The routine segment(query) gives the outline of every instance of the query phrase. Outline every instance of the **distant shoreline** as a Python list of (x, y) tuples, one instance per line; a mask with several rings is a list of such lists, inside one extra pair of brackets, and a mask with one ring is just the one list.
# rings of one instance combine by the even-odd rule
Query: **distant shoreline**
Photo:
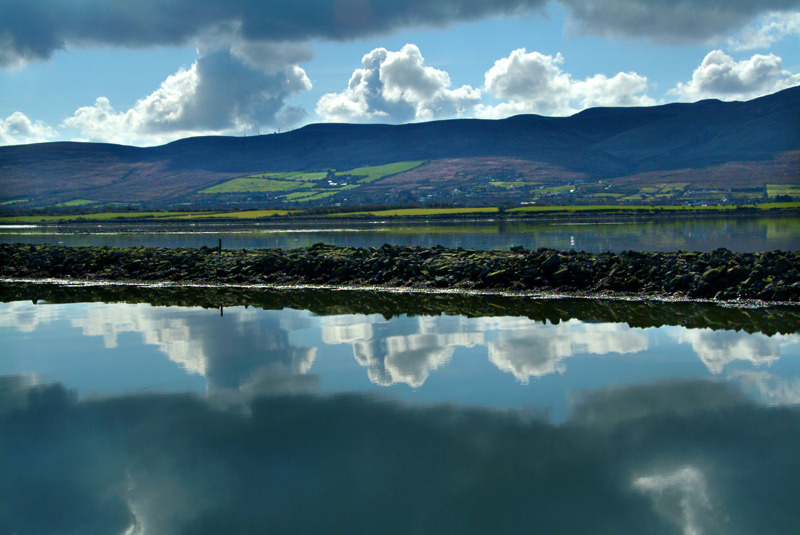
[(70, 281), (230, 285), (315, 286), (366, 288), (506, 292), (518, 294), (535, 293), (555, 293), (577, 296), (633, 297), (667, 299), (710, 299), (727, 302), (746, 300), (794, 303), (800, 302), (800, 252), (737, 253), (722, 249), (709, 252), (638, 252), (606, 253), (566, 252), (543, 248), (534, 251), (515, 246), (509, 251), (390, 246), (355, 248), (319, 244), (303, 249), (254, 249), (226, 250), (204, 247), (197, 249), (78, 247), (50, 245), (0, 244), (0, 278), (37, 280), (58, 279)]
[(80, 214), (0, 216), (0, 227), (24, 224), (43, 226), (110, 224), (146, 224), (165, 223), (249, 225), (259, 224), (280, 225), (317, 222), (329, 224), (346, 223), (368, 223), (380, 221), (398, 221), (408, 223), (429, 222), (468, 222), (475, 221), (496, 222), (583, 223), (602, 223), (699, 219), (771, 217), (800, 217), (800, 203), (782, 203), (786, 206), (741, 207), (727, 206), (693, 207), (668, 206), (638, 207), (546, 206), (524, 210), (517, 208), (500, 210), (496, 207), (472, 208), (404, 208), (364, 211), (320, 213), (307, 212), (289, 213), (284, 210), (272, 210), (229, 212), (108, 212)]

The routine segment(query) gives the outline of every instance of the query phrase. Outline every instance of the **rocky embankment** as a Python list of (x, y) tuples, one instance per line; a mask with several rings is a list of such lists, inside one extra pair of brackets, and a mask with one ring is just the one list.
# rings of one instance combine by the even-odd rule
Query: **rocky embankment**
[(751, 299), (788, 302), (800, 302), (800, 252), (736, 253), (723, 249), (703, 253), (691, 252), (658, 253), (636, 252), (608, 253), (562, 252), (548, 249), (497, 251), (391, 246), (376, 248), (335, 247), (319, 244), (303, 249), (219, 250), (215, 248), (175, 249), (90, 247), (77, 248), (48, 245), (0, 244), (0, 277), (36, 279), (52, 278), (94, 281), (163, 281), (217, 284), (322, 285), (365, 287), (394, 287), (534, 292), (555, 292), (582, 295), (602, 295), (705, 298), (722, 300)]

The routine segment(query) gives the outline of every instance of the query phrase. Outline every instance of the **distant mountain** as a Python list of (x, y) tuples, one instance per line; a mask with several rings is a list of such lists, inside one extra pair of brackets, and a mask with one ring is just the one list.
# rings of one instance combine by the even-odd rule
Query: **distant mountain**
[[(800, 185), (800, 86), (746, 102), (706, 101), (633, 108), (595, 108), (567, 117), (517, 116), (502, 120), (465, 119), (396, 125), (314, 124), (286, 133), (249, 137), (197, 137), (149, 148), (91, 143), (61, 142), (0, 147), (0, 201), (6, 206), (39, 206), (70, 202), (137, 203), (162, 206), (183, 203), (205, 206), (225, 204), (256, 205), (416, 202), (444, 202), (470, 204), (547, 202), (546, 196), (579, 194), (588, 202), (633, 202), (646, 191), (667, 197), (712, 190), (747, 196), (767, 195), (768, 184), (781, 186), (776, 191)], [(347, 170), (410, 161), (425, 163), (399, 173), (367, 178)], [(334, 180), (310, 182), (280, 182), (283, 171), (324, 172), (335, 169)], [(201, 192), (236, 178), (253, 175), (272, 180), (251, 186), (223, 187)]]

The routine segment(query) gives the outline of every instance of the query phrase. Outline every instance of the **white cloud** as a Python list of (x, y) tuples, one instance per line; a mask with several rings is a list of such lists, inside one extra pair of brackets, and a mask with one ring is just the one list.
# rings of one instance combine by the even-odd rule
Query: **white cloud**
[[(307, 384), (299, 377), (309, 372), (316, 358), (316, 347), (295, 346), (289, 340), (289, 330), (283, 327), (302, 328), (308, 325), (307, 313), (300, 311), (284, 311), (280, 314), (250, 311), (240, 307), (227, 311), (223, 322), (219, 316), (201, 308), (186, 308), (177, 312), (142, 304), (122, 306), (111, 304), (98, 304), (87, 309), (85, 314), (70, 320), (73, 327), (80, 328), (84, 336), (102, 337), (106, 348), (117, 348), (117, 337), (122, 333), (139, 333), (144, 344), (153, 346), (189, 373), (205, 376), (209, 391), (272, 391), (276, 389)], [(230, 351), (228, 345), (237, 346), (237, 351)], [(229, 344), (220, 344), (218, 340), (227, 340)]]
[(648, 83), (646, 77), (633, 72), (620, 72), (610, 78), (600, 73), (582, 80), (575, 80), (560, 67), (565, 60), (560, 53), (552, 56), (517, 48), (508, 57), (497, 60), (491, 69), (485, 73), (485, 87), (487, 91), (506, 101), (494, 106), (484, 106), (479, 114), (486, 117), (502, 117), (522, 113), (534, 113), (546, 115), (569, 115), (586, 108), (597, 106), (643, 106), (655, 104), (655, 100), (647, 95)]
[(749, 50), (768, 47), (773, 43), (790, 36), (800, 36), (800, 12), (773, 12), (762, 16), (752, 25), (745, 28), (736, 36), (728, 40), (729, 47), (734, 50)]
[(770, 337), (760, 333), (751, 334), (731, 331), (704, 329), (686, 329), (678, 331), (673, 335), (676, 341), (680, 343), (688, 343), (711, 372), (717, 374), (722, 372), (725, 366), (737, 360), (750, 362), (756, 366), (770, 365), (780, 358), (781, 347), (789, 343), (796, 343), (799, 338), (795, 335), (777, 335)]
[(449, 363), (456, 347), (472, 347), (484, 342), (483, 334), (475, 331), (466, 317), (422, 316), (393, 320), (390, 324), (380, 315), (363, 316), (359, 315), (329, 316), (321, 318), (322, 339), (329, 344), (352, 344), (355, 360), (366, 369), (371, 382), (383, 386), (401, 383), (416, 388), (422, 386), (432, 372)]
[(348, 122), (403, 122), (429, 120), (468, 115), (480, 101), (480, 91), (466, 85), (450, 90), (451, 81), (447, 72), (424, 65), (424, 59), (416, 45), (407, 44), (399, 51), (389, 51), (383, 48), (374, 49), (362, 58), (363, 67), (354, 71), (345, 90), (340, 93), (327, 93), (318, 100), (316, 112), (327, 121)]
[(800, 377), (782, 377), (762, 371), (747, 371), (733, 374), (732, 378), (738, 381), (743, 387), (751, 392), (762, 402), (770, 406), (793, 405), (800, 405)]
[(774, 54), (763, 55), (757, 54), (748, 59), (737, 61), (720, 50), (713, 50), (706, 55), (701, 64), (693, 73), (691, 81), (679, 84), (669, 93), (685, 100), (698, 100), (706, 98), (717, 98), (723, 100), (745, 100), (758, 97), (800, 84), (800, 74), (794, 74), (782, 68), (782, 59)]
[(684, 535), (698, 535), (709, 532), (706, 528), (710, 523), (712, 507), (704, 474), (698, 468), (691, 466), (686, 466), (672, 473), (658, 474), (639, 477), (634, 481), (633, 485), (636, 490), (649, 496), (653, 501), (656, 511), (670, 522), (680, 527)]
[(284, 102), (290, 96), (310, 89), (311, 84), (302, 68), (292, 64), (270, 65), (262, 61), (260, 66), (255, 65), (255, 53), (250, 51), (250, 59), (243, 60), (241, 50), (218, 49), (205, 53), (188, 69), (182, 69), (167, 78), (158, 89), (125, 111), (116, 111), (106, 97), (99, 97), (93, 105), (80, 108), (62, 124), (77, 129), (89, 140), (139, 144), (155, 144), (193, 135), (243, 133), (262, 126), (281, 128), (295, 126), (303, 111), (285, 107)]
[(482, 328), (488, 330), (511, 329), (501, 333), (501, 339), (488, 344), (489, 360), (502, 371), (513, 374), (517, 381), (526, 385), (532, 377), (540, 377), (555, 373), (563, 373), (566, 369), (563, 360), (580, 353), (602, 355), (613, 353), (624, 354), (635, 353), (646, 350), (649, 344), (647, 335), (641, 329), (631, 329), (627, 324), (591, 324), (573, 320), (554, 325), (539, 324), (531, 321), (516, 323), (499, 318), (500, 323), (483, 323)]
[(10, 115), (5, 119), (0, 118), (0, 145), (9, 145), (42, 142), (48, 141), (58, 136), (58, 133), (51, 127), (41, 121), (33, 121), (20, 111), (16, 111)]
[(0, 303), (0, 327), (11, 327), (20, 332), (27, 333), (33, 333), (41, 326), (63, 319), (63, 312), (61, 308), (57, 306), (37, 306), (30, 302), (17, 301), (8, 303)]

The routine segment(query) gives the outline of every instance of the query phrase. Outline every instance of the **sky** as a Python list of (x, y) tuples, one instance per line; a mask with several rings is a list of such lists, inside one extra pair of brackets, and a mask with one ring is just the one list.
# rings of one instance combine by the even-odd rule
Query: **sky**
[(800, 84), (800, 0), (137, 0), (0, 0), (0, 145), (69, 140), (152, 146), (196, 135), (252, 135), (281, 132), (316, 122), (403, 123), (455, 118), (497, 119), (525, 113), (564, 117), (595, 106), (644, 106), (705, 99), (748, 100)]

